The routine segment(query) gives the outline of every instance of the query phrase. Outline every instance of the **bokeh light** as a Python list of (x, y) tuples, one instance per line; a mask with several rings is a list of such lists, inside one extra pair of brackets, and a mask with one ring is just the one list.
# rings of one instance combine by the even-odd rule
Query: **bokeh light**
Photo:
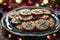
[(16, 3), (20, 4), (22, 1), (23, 0), (16, 0)]
[(32, 4), (34, 3), (30, 0), (28, 0), (28, 4)]
[(7, 3), (3, 3), (3, 5), (7, 5)]
[(52, 39), (50, 35), (47, 35), (47, 39)]
[(18, 40), (22, 40), (22, 38), (18, 38)]
[(12, 3), (13, 1), (14, 0), (9, 0), (9, 3)]
[(3, 3), (3, 0), (0, 0), (0, 3)]
[(48, 4), (48, 0), (43, 0), (44, 5), (45, 4)]
[(12, 38), (12, 35), (10, 34), (8, 34), (8, 38)]
[(40, 4), (36, 3), (35, 6), (39, 7), (39, 5)]
[(12, 7), (13, 6), (9, 5), (8, 8), (11, 9)]
[(58, 35), (55, 33), (54, 32), (53, 37), (56, 37)]

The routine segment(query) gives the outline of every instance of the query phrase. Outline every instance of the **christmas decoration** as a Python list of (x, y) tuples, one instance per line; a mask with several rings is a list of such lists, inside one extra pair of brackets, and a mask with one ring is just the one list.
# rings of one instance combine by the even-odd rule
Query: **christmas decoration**
[(13, 6), (9, 5), (8, 8), (11, 9), (12, 7)]
[[(59, 19), (60, 20), (60, 0), (0, 0), (0, 5), (3, 10), (2, 11), (4, 11), (5, 14), (5, 11), (6, 11), (6, 13), (11, 10), (17, 8), (17, 7), (21, 7), (21, 6), (31, 6), (33, 5), (38, 7), (41, 6), (41, 7), (48, 7), (51, 8), (51, 9), (56, 10), (57, 9), (59, 15), (57, 16)], [(48, 35), (43, 37), (39, 37), (37, 38), (37, 37), (32, 37), (31, 38), (29, 37), (29, 38), (26, 37), (23, 37), (23, 38), (19, 36), (17, 36), (15, 34), (10, 33), (8, 31), (5, 33), (6, 30), (5, 31), (3, 29), (5, 35), (7, 35), (7, 38), (15, 40), (16, 39), (16, 40), (22, 40), (22, 39), (25, 39), (26, 40), (26, 39), (29, 39), (30, 40), (31, 39), (32, 40), (33, 39), (34, 40), (34, 39), (38, 39), (38, 40), (40, 39), (41, 40), (43, 39), (43, 40), (60, 40), (60, 31), (58, 33), (53, 33), (51, 35)], [(3, 13), (0, 11), (0, 21), (3, 15)], [(46, 38), (43, 38), (46, 37)], [(38, 1), (38, 2), (37, 1)], [(1, 9), (0, 9), (1, 10)]]
[(40, 6), (42, 7), (44, 7), (47, 6), (43, 3), (42, 2)]
[(55, 2), (50, 1), (49, 3), (48, 1), (48, 4), (46, 6), (51, 8), (54, 9), (58, 8), (58, 4)]
[(28, 4), (32, 5), (33, 4), (31, 0), (28, 0)]
[(12, 3), (13, 1), (14, 0), (9, 0), (9, 3)]
[[(6, 0), (8, 1), (4, 0), (5, 1), (1, 0), (0, 1), (0, 5), (1, 7), (3, 2), (3, 6), (6, 6), (4, 7), (6, 10), (7, 5), (9, 5), (13, 6), (14, 4), (15, 7), (26, 6), (33, 6), (34, 5), (38, 7), (40, 5), (42, 7), (49, 7), (53, 9), (58, 9), (60, 5), (60, 1), (58, 0)], [(15, 6), (15, 4), (16, 4), (16, 5)]]
[(8, 11), (12, 10), (13, 7), (10, 5), (8, 5), (7, 8)]

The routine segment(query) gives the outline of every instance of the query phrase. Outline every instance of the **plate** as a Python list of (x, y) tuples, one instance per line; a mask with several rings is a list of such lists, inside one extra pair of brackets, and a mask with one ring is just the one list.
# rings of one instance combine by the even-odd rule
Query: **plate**
[(49, 28), (49, 29), (42, 31), (40, 31), (36, 32), (38, 31), (30, 32), (26, 32), (19, 30), (18, 30), (12, 25), (11, 24), (9, 20), (9, 17), (8, 17), (11, 12), (14, 11), (18, 11), (19, 10), (28, 8), (29, 9), (41, 9), (42, 7), (28, 6), (30, 7), (26, 6), (28, 7), (20, 7), (11, 11), (7, 13), (8, 14), (4, 16), (1, 21), (3, 27), (10, 32), (17, 35), (24, 36), (44, 36), (50, 34), (51, 34), (58, 31), (60, 26), (59, 25), (59, 20), (56, 13), (54, 13), (56, 12), (48, 8), (45, 8), (49, 10), (52, 12), (51, 17), (54, 19), (55, 23), (55, 24), (53, 28)]

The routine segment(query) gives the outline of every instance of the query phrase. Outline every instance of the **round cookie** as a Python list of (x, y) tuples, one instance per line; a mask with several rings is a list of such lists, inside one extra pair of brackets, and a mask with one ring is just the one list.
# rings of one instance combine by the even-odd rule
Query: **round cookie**
[(24, 22), (23, 21), (22, 26), (25, 30), (30, 31), (34, 30), (35, 26), (34, 22), (32, 21), (28, 22)]
[(49, 15), (43, 15), (39, 18), (45, 19), (49, 18)]
[(20, 13), (18, 12), (16, 12), (16, 16), (20, 16)]
[(17, 11), (22, 15), (30, 15), (31, 14), (31, 10), (29, 9), (24, 9)]
[(23, 30), (22, 26), (20, 25), (22, 24), (17, 24), (16, 27), (18, 30)]
[(43, 11), (40, 9), (34, 9), (30, 12), (32, 12), (32, 14), (37, 14), (35, 15), (39, 14), (43, 14)]
[(11, 19), (14, 18), (14, 13), (12, 11), (9, 15), (10, 20)]
[(22, 22), (17, 19), (13, 18), (11, 21), (11, 23), (16, 24), (20, 23)]
[(47, 9), (42, 9), (43, 13), (46, 14), (51, 14), (51, 12)]
[(9, 18), (12, 19), (12, 18), (20, 16), (18, 12), (14, 13), (15, 12), (11, 12), (9, 15)]
[(49, 28), (49, 23), (47, 23), (47, 21), (43, 19), (40, 19), (36, 21), (35, 22), (36, 25), (35, 25), (38, 30), (45, 30)]
[(32, 15), (30, 16), (19, 16), (20, 20), (30, 20), (34, 17)]
[(50, 24), (50, 27), (53, 27), (54, 26), (54, 22), (53, 18), (49, 17), (50, 18), (46, 21)]

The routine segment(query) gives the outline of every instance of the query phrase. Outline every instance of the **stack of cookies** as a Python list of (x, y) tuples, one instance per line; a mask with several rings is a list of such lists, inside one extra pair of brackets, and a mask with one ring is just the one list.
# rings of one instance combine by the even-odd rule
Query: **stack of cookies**
[(20, 30), (33, 31), (33, 30), (37, 31), (35, 30), (48, 30), (46, 29), (50, 28), (54, 26), (54, 20), (51, 16), (50, 18), (51, 12), (47, 9), (22, 9), (17, 11), (16, 11), (15, 15), (14, 12), (11, 12), (9, 15), (10, 22), (16, 27), (14, 28), (18, 28), (16, 29)]

